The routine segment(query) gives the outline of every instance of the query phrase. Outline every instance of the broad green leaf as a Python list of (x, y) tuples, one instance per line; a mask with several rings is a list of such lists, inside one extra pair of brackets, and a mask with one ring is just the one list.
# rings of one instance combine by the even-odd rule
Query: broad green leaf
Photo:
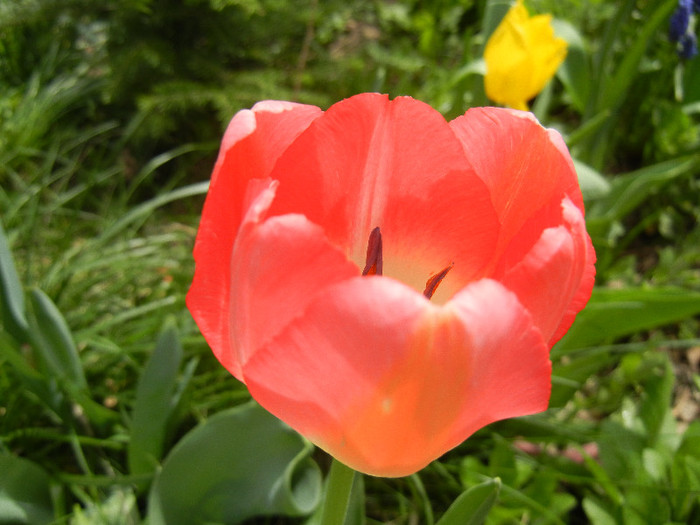
[(559, 19), (552, 19), (552, 25), (557, 36), (564, 39), (568, 43), (566, 59), (557, 72), (558, 77), (564, 85), (573, 105), (580, 113), (584, 112), (590, 93), (591, 77), (588, 53), (581, 33), (569, 22)]
[[(681, 443), (678, 450), (678, 454), (697, 460), (700, 465), (700, 420), (697, 420), (690, 424), (683, 434)], [(698, 468), (698, 478), (700, 481), (700, 468)], [(697, 488), (700, 489), (700, 483)]]
[(26, 525), (41, 525), (53, 522), (53, 511), (50, 490), (50, 476), (37, 465), (29, 460), (0, 452), (0, 524)]
[(700, 293), (674, 288), (635, 288), (613, 289), (596, 288), (593, 292), (591, 299), (586, 307), (578, 315), (572, 327), (553, 350), (553, 357), (565, 354), (571, 349), (587, 347), (611, 342), (620, 337), (661, 326), (684, 319), (700, 313)]
[(33, 315), (30, 316), (30, 339), (45, 372), (59, 381), (68, 383), (76, 389), (87, 391), (88, 386), (80, 358), (69, 328), (60, 311), (47, 295), (39, 289), (33, 289), (30, 294)]
[(585, 466), (589, 470), (600, 487), (616, 506), (620, 506), (624, 502), (624, 498), (613, 481), (602, 466), (586, 452), (583, 448), (579, 447), (579, 452), (583, 457)]
[(658, 438), (663, 425), (670, 411), (675, 377), (667, 355), (659, 356), (658, 362), (655, 365), (655, 374), (644, 382), (644, 397), (639, 409), (639, 415), (645, 426), (650, 444), (655, 444)]
[(308, 456), (314, 448), (295, 432), (255, 403), (249, 403), (215, 415), (190, 432), (172, 449), (156, 478), (149, 496), (148, 515), (150, 525), (188, 525), (196, 523), (218, 523), (235, 524), (254, 516), (281, 514), (293, 516), (308, 514), (319, 504), (322, 482), (319, 468)]
[[(642, 430), (638, 431), (636, 427), (642, 427), (632, 415), (626, 417), (624, 413), (622, 418), (627, 417), (633, 421), (625, 421), (624, 425), (609, 418), (603, 421), (598, 441), (600, 463), (605, 474), (611, 480), (633, 479), (638, 483), (650, 483), (651, 481), (643, 467), (641, 457), (647, 441)], [(623, 407), (622, 411), (632, 411), (630, 402), (628, 407)], [(610, 485), (603, 484), (605, 488), (613, 487), (617, 490), (612, 481)], [(627, 426), (635, 427), (633, 430)]]
[[(100, 426), (119, 418), (117, 414), (94, 401), (91, 397), (79, 354), (68, 326), (60, 311), (47, 295), (39, 289), (33, 289), (30, 295), (31, 307), (28, 318), (29, 324), (29, 336), (47, 391), (54, 392), (54, 398), (49, 401), (49, 405), (55, 410), (60, 410), (62, 391), (74, 403), (81, 406), (87, 417), (94, 424)], [(68, 411), (64, 411), (67, 417)]]
[(619, 523), (613, 514), (595, 497), (588, 496), (584, 498), (582, 505), (587, 517), (592, 525), (617, 525)]
[(583, 162), (573, 159), (574, 164), (578, 177), (579, 182), (584, 199), (586, 201), (603, 197), (609, 193), (611, 189), (611, 185), (604, 176)]
[(483, 58), (478, 58), (467, 63), (456, 71), (452, 80), (455, 85), (459, 82), (472, 75), (479, 75), (484, 76), (486, 73), (486, 66), (485, 62)]
[(488, 473), (493, 479), (497, 478), (504, 483), (508, 485), (517, 487), (517, 475), (514, 449), (509, 442), (498, 436), (494, 436), (494, 443), (491, 448), (491, 452), (489, 456), (489, 468)]
[(624, 504), (620, 507), (622, 512), (623, 522), (626, 525), (668, 525), (671, 521), (671, 511), (668, 499), (667, 494), (659, 490), (653, 483), (651, 478), (646, 478), (642, 480), (636, 479), (627, 487)]
[(470, 488), (464, 492), (456, 499), (437, 523), (437, 525), (478, 525), (485, 522), (490, 510), (497, 501), (501, 486), (501, 482), (499, 478), (495, 478)]
[(172, 323), (168, 323), (161, 333), (153, 353), (144, 369), (137, 386), (128, 452), (129, 467), (131, 474), (140, 474), (154, 472), (162, 457), (168, 423), (174, 410), (173, 397), (177, 382), (177, 376), (183, 353), (176, 329)]
[(2, 323), (8, 333), (20, 341), (25, 341), (28, 324), (25, 315), (25, 304), (24, 293), (16, 269), (10, 249), (9, 243), (1, 222), (0, 223), (0, 310)]
[[(694, 507), (700, 508), (700, 503), (697, 496), (700, 492), (700, 460), (689, 455), (680, 453), (675, 456), (671, 471), (671, 476), (674, 490), (671, 495), (671, 501), (678, 518), (687, 520)], [(696, 451), (700, 450), (700, 434), (695, 434), (693, 446)], [(696, 425), (695, 432), (699, 423), (695, 422), (689, 429)]]
[(650, 448), (643, 449), (642, 458), (642, 462), (645, 470), (650, 477), (652, 479), (657, 482), (663, 482), (666, 475), (668, 465), (665, 456), (658, 451)]
[(625, 217), (650, 197), (656, 193), (665, 185), (682, 176), (692, 174), (692, 170), (700, 161), (700, 156), (695, 155), (673, 159), (649, 166), (640, 169), (614, 178), (609, 191), (605, 198), (596, 201), (587, 211), (587, 228), (592, 237), (604, 237), (612, 223)]

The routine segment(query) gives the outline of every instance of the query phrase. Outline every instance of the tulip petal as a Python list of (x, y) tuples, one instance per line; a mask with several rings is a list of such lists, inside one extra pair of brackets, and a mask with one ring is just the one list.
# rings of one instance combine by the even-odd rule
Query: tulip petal
[(497, 251), (501, 253), (532, 216), (545, 207), (559, 204), (565, 195), (583, 211), (583, 203), (575, 170), (560, 135), (554, 131), (543, 128), (530, 113), (498, 108), (472, 108), (464, 115), (450, 122), (455, 134), (461, 141), (469, 162), (479, 176), (487, 185), (502, 227)]
[(532, 98), (542, 90), (555, 74), (567, 55), (567, 43), (564, 39), (556, 37), (552, 25), (552, 16), (548, 14), (534, 16), (530, 19), (528, 32), (529, 42), (533, 62), (537, 64), (532, 73), (532, 83), (530, 87), (530, 95), (526, 98)]
[(566, 200), (562, 203), (564, 220), (571, 233), (576, 248), (575, 259), (575, 267), (580, 268), (580, 277), (576, 288), (569, 303), (565, 309), (561, 321), (549, 341), (550, 347), (560, 339), (561, 339), (571, 326), (576, 316), (584, 307), (590, 298), (595, 282), (596, 268), (595, 270), (596, 254), (591, 239), (586, 230), (584, 218), (578, 209)]
[(530, 17), (522, 1), (518, 1), (510, 9), (488, 40), (484, 52), (484, 59), (486, 63), (485, 90), (488, 97), (496, 102), (507, 105), (515, 109), (527, 110), (527, 101), (540, 92), (553, 76), (567, 54), (567, 43), (563, 39), (555, 37), (551, 22), (551, 15), (541, 15)]
[(585, 223), (580, 211), (567, 199), (562, 204), (564, 221), (562, 225), (545, 229), (538, 240), (527, 254), (520, 258), (516, 264), (507, 270), (501, 282), (514, 292), (533, 317), (534, 322), (550, 346), (554, 344), (570, 326), (576, 313), (584, 306), (590, 296), (594, 278), (594, 254), (590, 240), (585, 230)]
[(217, 355), (228, 355), (232, 353), (229, 320), (231, 254), (240, 223), (244, 214), (244, 200), (251, 202), (256, 196), (255, 191), (247, 191), (250, 179), (266, 179), (276, 160), (288, 146), (321, 112), (320, 108), (284, 102), (266, 101), (257, 104), (252, 110), (243, 110), (236, 114), (228, 126), (212, 176), (210, 188), (205, 204), (194, 250), (196, 268), (193, 283), (187, 296), (187, 305), (206, 339)]
[(490, 37), (484, 49), (484, 58), (486, 65), (486, 74), (484, 80), (486, 94), (493, 101), (518, 109), (527, 110), (526, 102), (538, 92), (532, 93), (531, 78), (535, 65), (532, 58), (526, 27), (528, 16), (526, 8), (519, 2), (511, 7), (502, 21)]
[(350, 467), (372, 475), (399, 476), (411, 474), (455, 446), (484, 425), (503, 418), (533, 413), (546, 409), (550, 391), (548, 350), (527, 312), (512, 293), (493, 280), (473, 282), (444, 306), (435, 305), (413, 290), (387, 277), (363, 277), (342, 282), (319, 293), (303, 314), (248, 360), (243, 370), (250, 392), (264, 407)]
[(436, 294), (436, 302), (442, 302), (471, 280), (482, 275), (482, 270), (492, 255), (499, 226), (485, 184), (469, 169), (461, 145), (442, 116), (427, 105), (405, 96), (390, 100), (385, 95), (362, 94), (343, 101), (331, 107), (307, 129), (281, 157), (271, 176), (281, 183), (270, 214), (301, 213), (324, 228), (329, 239), (343, 249), (359, 267), (363, 267), (369, 233), (377, 226), (381, 229), (384, 252), (384, 272), (422, 291), (429, 276), (454, 262), (454, 268)]
[(271, 217), (262, 223), (243, 228), (234, 248), (231, 266), (231, 305), (229, 322), (232, 327), (232, 336), (236, 342), (236, 354), (216, 356), (237, 377), (246, 383), (245, 373), (240, 371), (252, 354), (268, 340), (275, 336), (295, 318), (303, 314), (307, 306), (320, 291), (333, 284), (359, 275), (359, 269), (327, 240), (322, 229), (299, 214)]

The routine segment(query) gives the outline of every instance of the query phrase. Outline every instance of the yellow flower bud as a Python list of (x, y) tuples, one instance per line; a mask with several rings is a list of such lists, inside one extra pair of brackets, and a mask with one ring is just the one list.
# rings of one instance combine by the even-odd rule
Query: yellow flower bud
[(488, 40), (483, 54), (486, 63), (485, 90), (488, 97), (495, 102), (517, 109), (528, 110), (527, 101), (539, 93), (553, 76), (565, 58), (567, 51), (567, 42), (555, 36), (551, 23), (551, 15), (539, 15), (530, 17), (521, 0), (517, 0)]

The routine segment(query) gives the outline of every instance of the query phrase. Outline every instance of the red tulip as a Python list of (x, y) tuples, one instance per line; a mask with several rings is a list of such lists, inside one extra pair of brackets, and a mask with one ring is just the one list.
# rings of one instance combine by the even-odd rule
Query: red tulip
[(559, 133), (543, 128), (530, 113), (494, 108), (475, 108), (448, 124), (437, 111), (413, 98), (363, 94), (341, 101), (324, 112), (313, 106), (266, 100), (236, 114), (225, 133), (208, 194), (195, 247), (196, 271), (187, 304), (219, 361), (246, 386), (260, 404), (349, 467), (372, 475), (401, 476), (416, 472), (490, 422), (546, 410), (551, 389), (549, 349), (563, 335), (590, 296), (594, 278), (594, 251), (585, 228), (582, 198), (571, 159)]

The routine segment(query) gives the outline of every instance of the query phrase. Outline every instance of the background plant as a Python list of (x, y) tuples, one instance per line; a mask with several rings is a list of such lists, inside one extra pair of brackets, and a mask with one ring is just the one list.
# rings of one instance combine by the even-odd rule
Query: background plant
[[(217, 522), (300, 523), (317, 507), (328, 459), (248, 403), (248, 393), (217, 364), (183, 306), (192, 273), (191, 245), (221, 131), (235, 111), (264, 98), (290, 99), (325, 106), (359, 91), (375, 90), (423, 99), (452, 119), (471, 105), (485, 104), (481, 58), (484, 42), (508, 6), (506, 1), (436, 0), (425, 1), (141, 0), (18, 0), (0, 5), (0, 432), (0, 523), (177, 523), (167, 510), (176, 504), (183, 523), (195, 515)], [(495, 503), (486, 519), (490, 523), (700, 523), (700, 341), (698, 331), (700, 303), (699, 60), (681, 61), (666, 34), (674, 1), (529, 0), (531, 11), (552, 13), (569, 47), (567, 62), (532, 106), (541, 121), (562, 131), (577, 161), (588, 212), (588, 225), (598, 253), (598, 289), (569, 334), (553, 349), (554, 380), (551, 408), (546, 414), (493, 424), (417, 475), (395, 480), (365, 478), (354, 496), (356, 522), (431, 523), (455, 518), (454, 499), (469, 510), (474, 501)], [(204, 479), (239, 494), (234, 478), (256, 479), (253, 491), (218, 506), (192, 492), (180, 499), (194, 466), (205, 469)], [(259, 457), (247, 447), (262, 436), (269, 442)], [(217, 450), (229, 452), (228, 463), (216, 456)]]

